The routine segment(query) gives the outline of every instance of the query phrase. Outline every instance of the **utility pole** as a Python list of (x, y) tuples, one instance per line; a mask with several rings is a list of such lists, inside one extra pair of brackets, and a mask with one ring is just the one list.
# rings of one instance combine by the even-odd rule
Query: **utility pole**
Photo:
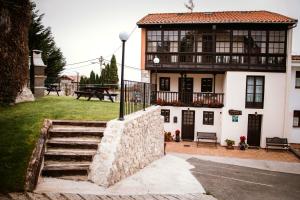
[(100, 67), (100, 72), (99, 76), (101, 76), (101, 73), (103, 61), (103, 57), (101, 55), (99, 59)]

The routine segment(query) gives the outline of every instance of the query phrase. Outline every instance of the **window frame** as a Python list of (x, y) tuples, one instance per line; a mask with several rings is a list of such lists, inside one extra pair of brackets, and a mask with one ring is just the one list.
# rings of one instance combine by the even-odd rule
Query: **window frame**
[[(170, 77), (160, 77), (159, 80), (159, 90), (162, 91), (170, 91)], [(166, 85), (166, 79), (168, 83), (167, 87)], [(162, 84), (163, 82), (164, 84), (165, 85)]]
[[(214, 125), (214, 111), (203, 111), (203, 125)], [(205, 118), (207, 118), (207, 122), (206, 123)]]
[[(249, 108), (262, 109), (264, 108), (264, 100), (265, 84), (265, 76), (253, 76), (251, 75), (246, 77), (246, 87), (245, 104), (245, 108)], [(262, 78), (262, 100), (261, 102), (257, 102), (255, 101), (257, 93), (256, 92), (256, 82), (257, 78)], [(253, 93), (249, 93), (248, 90), (248, 79), (252, 77), (253, 79), (254, 77)], [(247, 95), (249, 94), (253, 94), (253, 100), (252, 102), (248, 102), (247, 99)]]
[[(293, 127), (296, 128), (300, 128), (300, 110), (294, 110), (293, 115)], [(297, 117), (298, 117), (298, 124), (296, 127), (294, 124), (294, 118)]]
[(164, 118), (164, 123), (170, 123), (170, 109), (161, 109), (161, 114)]
[[(201, 92), (208, 93), (214, 92), (213, 91), (213, 86), (214, 88), (213, 83), (213, 78), (201, 78)], [(205, 85), (205, 87), (209, 87), (208, 86), (204, 84), (203, 85), (204, 80), (211, 80), (211, 87), (210, 85), (211, 88), (210, 89), (212, 90), (208, 91), (203, 91), (203, 86)]]
[(300, 79), (300, 71), (296, 71), (295, 76), (295, 87), (296, 89), (300, 89), (300, 85), (297, 85), (297, 79)]

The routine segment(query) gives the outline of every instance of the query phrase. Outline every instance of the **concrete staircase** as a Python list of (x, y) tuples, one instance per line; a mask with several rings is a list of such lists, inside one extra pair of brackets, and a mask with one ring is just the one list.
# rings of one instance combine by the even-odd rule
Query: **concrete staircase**
[(96, 153), (97, 149), (103, 135), (104, 130), (106, 126), (106, 122), (80, 121), (54, 120), (51, 128), (48, 133), (49, 137), (46, 142), (46, 147), (44, 157), (44, 161), (41, 175), (44, 177), (54, 177), (63, 179), (76, 180), (87, 180), (87, 176), (89, 171), (89, 167), (92, 161), (93, 157)]

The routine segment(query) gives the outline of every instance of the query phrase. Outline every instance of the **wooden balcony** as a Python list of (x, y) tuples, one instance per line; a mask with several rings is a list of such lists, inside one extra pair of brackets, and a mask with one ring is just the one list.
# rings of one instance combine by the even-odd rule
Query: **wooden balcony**
[(152, 94), (152, 103), (163, 106), (179, 106), (200, 107), (221, 108), (225, 105), (223, 103), (224, 99), (224, 94), (222, 93), (201, 93), (181, 92), (177, 92), (157, 91), (153, 91)]

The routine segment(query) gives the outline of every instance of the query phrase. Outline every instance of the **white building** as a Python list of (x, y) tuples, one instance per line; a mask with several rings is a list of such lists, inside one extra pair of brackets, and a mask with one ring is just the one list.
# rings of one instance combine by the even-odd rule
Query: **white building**
[[(297, 20), (275, 13), (264, 11), (229, 11), (227, 12), (175, 13), (148, 14), (137, 23), (142, 30), (142, 50), (141, 68), (147, 71), (150, 82), (156, 85), (156, 90), (153, 94), (153, 101), (163, 106), (162, 113), (165, 117), (165, 130), (174, 134), (176, 129), (180, 130), (182, 139), (191, 140), (196, 140), (197, 132), (209, 132), (217, 134), (218, 141), (221, 145), (225, 145), (225, 139), (235, 140), (235, 144), (238, 144), (240, 136), (246, 136), (248, 145), (265, 147), (265, 137), (287, 137), (290, 143), (300, 143), (300, 113), (300, 95), (299, 82), (299, 78), (300, 65), (299, 61), (291, 61), (292, 28), (297, 25)], [(155, 57), (159, 58), (159, 63), (153, 63)], [(144, 71), (142, 76), (147, 77), (147, 73)]]

